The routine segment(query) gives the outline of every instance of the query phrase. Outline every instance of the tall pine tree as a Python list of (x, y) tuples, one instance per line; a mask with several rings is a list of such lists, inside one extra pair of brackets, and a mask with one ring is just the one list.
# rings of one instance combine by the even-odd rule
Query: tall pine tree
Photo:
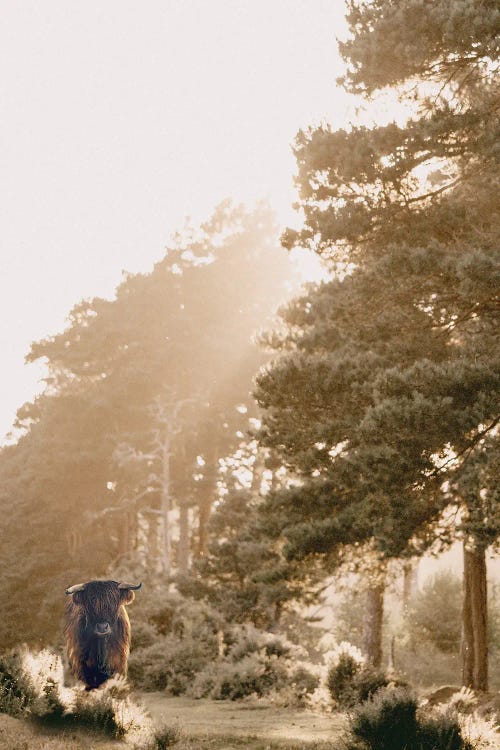
[(283, 312), (284, 329), (267, 340), (281, 355), (258, 376), (256, 396), (265, 413), (261, 441), (279, 451), (301, 480), (295, 488), (273, 495), (267, 511), (281, 522), (288, 556), (322, 555), (326, 565), (336, 565), (344, 547), (371, 540), (383, 556), (401, 555), (424, 548), (436, 535), (445, 535), (439, 516), (450, 502), (461, 508), (461, 522), (456, 530), (464, 538), (466, 567), (464, 613), (465, 648), (464, 683), (479, 689), (487, 688), (485, 550), (498, 535), (498, 513), (491, 475), (499, 414), (498, 340), (499, 223), (496, 205), (498, 190), (498, 36), (500, 12), (494, 3), (461, 2), (349, 2), (350, 39), (340, 47), (348, 66), (343, 82), (348, 90), (370, 96), (384, 88), (415, 99), (419, 112), (405, 123), (334, 131), (328, 125), (299, 132), (296, 141), (297, 181), (305, 226), (284, 233), (285, 246), (309, 246), (337, 270), (337, 279), (312, 290)]

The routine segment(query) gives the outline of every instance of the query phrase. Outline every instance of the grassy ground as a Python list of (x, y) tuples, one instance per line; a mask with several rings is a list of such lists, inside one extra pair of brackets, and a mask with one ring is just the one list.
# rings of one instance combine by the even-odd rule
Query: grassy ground
[[(0, 713), (0, 750), (124, 750), (127, 746), (123, 742), (110, 740), (101, 735), (81, 730), (77, 732), (44, 727), (26, 720), (15, 719)], [(330, 742), (313, 742), (281, 740), (274, 741), (255, 736), (207, 735), (190, 736), (182, 732), (179, 741), (172, 745), (172, 750), (244, 750), (315, 750), (335, 750), (335, 746)]]
[(195, 700), (182, 697), (174, 698), (167, 698), (164, 693), (146, 693), (140, 696), (154, 719), (159, 723), (178, 726), (188, 735), (194, 737), (227, 735), (238, 738), (254, 737), (269, 740), (293, 740), (305, 742), (329, 742), (338, 739), (345, 726), (345, 719), (341, 714), (323, 715), (301, 710), (268, 706), (256, 701), (243, 702)]
[[(198, 701), (182, 698), (167, 698), (161, 693), (140, 695), (158, 725), (165, 725), (178, 728), (180, 732), (180, 740), (171, 746), (173, 750), (275, 750), (335, 750), (345, 723), (342, 717), (335, 715), (328, 717), (291, 709), (279, 709), (253, 702), (245, 703)], [(102, 735), (82, 730), (57, 729), (0, 714), (0, 750), (94, 750), (124, 750), (124, 742), (113, 741)]]
[(77, 732), (44, 727), (23, 719), (16, 719), (0, 713), (0, 750), (95, 750), (123, 750), (123, 743), (112, 741), (102, 736), (81, 731)]

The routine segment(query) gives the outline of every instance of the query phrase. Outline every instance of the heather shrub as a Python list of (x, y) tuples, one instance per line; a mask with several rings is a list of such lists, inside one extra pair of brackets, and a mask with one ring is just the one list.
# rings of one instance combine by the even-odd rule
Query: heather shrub
[(433, 717), (422, 718), (419, 722), (417, 733), (417, 741), (416, 748), (424, 750), (473, 750), (473, 746), (463, 737), (461, 727), (455, 715), (451, 714), (443, 714)]
[(125, 738), (128, 744), (145, 750), (154, 747), (152, 726), (149, 718), (142, 707), (130, 699), (126, 682), (123, 678), (118, 677), (108, 681), (98, 690), (87, 692), (81, 687), (68, 688), (64, 686), (62, 661), (60, 656), (45, 649), (39, 652), (32, 652), (25, 648), (0, 657), (0, 710), (14, 716), (24, 716), (60, 726), (85, 726), (117, 738)]
[(189, 691), (195, 698), (208, 697), (215, 699), (237, 700), (250, 695), (272, 697), (273, 702), (282, 705), (301, 705), (305, 696), (314, 691), (320, 681), (309, 664), (302, 660), (305, 655), (305, 651), (282, 636), (259, 630), (252, 625), (238, 625), (228, 629), (225, 635), (225, 656), (220, 655), (215, 662), (211, 661), (196, 677)]
[(451, 713), (427, 715), (418, 711), (417, 699), (405, 689), (384, 688), (377, 691), (372, 698), (356, 707), (350, 718), (349, 734), (345, 743), (346, 750), (474, 750), (473, 745), (463, 736), (458, 716)]
[(320, 681), (319, 677), (303, 665), (298, 665), (300, 666), (292, 667), (290, 676), (292, 689), (293, 688), (298, 696), (305, 696), (313, 693), (318, 688)]
[(158, 632), (155, 626), (148, 622), (142, 621), (135, 622), (132, 629), (131, 642), (131, 652), (141, 649), (147, 648), (155, 643), (158, 639)]
[(327, 677), (327, 686), (332, 698), (340, 705), (350, 703), (351, 699), (354, 678), (363, 667), (353, 656), (346, 652), (339, 654), (338, 659), (332, 663), (328, 670)]
[(25, 679), (30, 685), (35, 697), (29, 708), (30, 715), (35, 716), (46, 721), (60, 722), (67, 713), (73, 702), (73, 692), (64, 686), (64, 673), (62, 660), (60, 656), (46, 649), (34, 653), (24, 648), (20, 653), (20, 677)]
[(72, 708), (71, 716), (79, 725), (88, 727), (94, 730), (98, 730), (117, 738), (123, 737), (125, 733), (125, 729), (116, 719), (113, 699), (106, 690), (86, 692), (80, 690), (76, 691), (74, 704)]
[(312, 700), (312, 696), (314, 695), (320, 684), (320, 680), (319, 676), (311, 671), (311, 665), (294, 665), (290, 663), (287, 672), (287, 678), (285, 683), (279, 683), (276, 687), (272, 687), (265, 694), (266, 701), (270, 702), (277, 707), (312, 708), (318, 708)]
[(128, 673), (131, 682), (142, 690), (164, 690), (173, 695), (187, 693), (196, 697), (237, 700), (251, 694), (262, 696), (288, 689), (287, 704), (292, 701), (297, 704), (318, 686), (318, 679), (303, 661), (307, 655), (304, 650), (281, 635), (260, 630), (251, 624), (233, 625), (227, 623), (206, 603), (170, 595), (164, 603), (153, 602), (151, 610), (140, 618), (133, 641)]
[(370, 698), (381, 688), (386, 687), (390, 684), (397, 686), (404, 686), (400, 680), (394, 681), (390, 680), (384, 672), (370, 667), (362, 667), (354, 676), (352, 682), (353, 703), (362, 703)]
[(179, 742), (181, 738), (181, 731), (175, 726), (164, 725), (155, 729), (154, 738), (156, 750), (166, 750)]
[(22, 669), (20, 653), (13, 651), (0, 656), (0, 712), (4, 713), (17, 717), (27, 712), (36, 699), (36, 693), (27, 676)]
[(166, 593), (164, 597), (154, 596), (143, 605), (138, 617), (134, 621), (132, 632), (132, 643), (128, 669), (129, 678), (136, 687), (145, 690), (166, 690), (173, 695), (182, 694), (188, 689), (195, 675), (216, 659), (219, 654), (219, 635), (223, 624), (218, 613), (204, 603), (185, 599), (181, 596)]
[(173, 695), (180, 695), (188, 689), (195, 675), (216, 659), (218, 652), (215, 638), (211, 641), (199, 641), (191, 636), (181, 639), (170, 636), (158, 637), (155, 643), (146, 648), (138, 650), (132, 653), (129, 660), (129, 676), (135, 686), (145, 690), (166, 690)]
[(225, 655), (207, 664), (205, 668), (197, 674), (188, 692), (196, 698), (207, 697), (220, 700), (224, 699), (237, 700), (250, 695), (271, 697), (276, 704), (285, 705), (301, 705), (305, 696), (314, 691), (320, 680), (314, 673), (311, 665), (300, 660), (303, 654), (300, 648), (295, 646), (282, 637), (256, 630), (253, 626), (238, 627), (232, 629), (228, 638), (230, 644)]
[(250, 695), (263, 696), (273, 688), (278, 688), (286, 685), (288, 681), (288, 674), (285, 664), (275, 656), (269, 657), (262, 651), (249, 654), (238, 661), (224, 660), (208, 665), (206, 669), (197, 675), (189, 692), (196, 698), (207, 697), (218, 700), (238, 700)]
[(349, 750), (369, 748), (371, 750), (409, 750), (416, 738), (417, 726), (417, 700), (407, 692), (402, 691), (384, 690), (375, 695), (372, 699), (358, 706), (353, 712), (350, 722), (350, 732), (354, 741), (348, 745)]
[(225, 641), (228, 647), (227, 653), (227, 657), (234, 661), (239, 661), (246, 656), (263, 650), (266, 656), (286, 657), (292, 655), (302, 655), (298, 647), (288, 641), (282, 636), (264, 631), (260, 630), (249, 624), (250, 625), (236, 626), (229, 629), (225, 636)]
[(390, 685), (394, 687), (406, 685), (402, 681), (390, 678), (381, 670), (366, 665), (365, 661), (358, 649), (345, 641), (332, 651), (326, 654), (328, 666), (326, 677), (326, 685), (331, 697), (337, 705), (346, 708), (354, 706), (367, 700), (382, 688)]

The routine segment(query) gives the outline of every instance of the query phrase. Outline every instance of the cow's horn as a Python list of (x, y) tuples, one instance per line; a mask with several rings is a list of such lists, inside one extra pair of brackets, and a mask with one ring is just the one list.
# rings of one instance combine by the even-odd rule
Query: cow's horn
[(84, 591), (86, 584), (82, 583), (79, 584), (77, 584), (70, 587), (65, 591), (66, 595), (70, 595), (80, 591)]
[(141, 588), (142, 586), (142, 582), (137, 584), (123, 583), (119, 583), (118, 588), (122, 590), (137, 590)]

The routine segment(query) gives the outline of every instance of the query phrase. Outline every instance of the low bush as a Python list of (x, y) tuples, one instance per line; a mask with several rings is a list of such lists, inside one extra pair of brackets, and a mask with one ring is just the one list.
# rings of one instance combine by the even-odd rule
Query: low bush
[(381, 688), (386, 687), (390, 684), (397, 686), (403, 686), (402, 680), (390, 680), (386, 674), (380, 670), (368, 667), (363, 667), (354, 677), (352, 683), (353, 703), (362, 703), (370, 698)]
[(262, 631), (252, 625), (231, 625), (222, 621), (219, 615), (206, 603), (188, 600), (178, 596), (174, 600), (171, 596), (160, 605), (156, 603), (149, 612), (148, 619), (140, 618), (129, 661), (129, 677), (135, 686), (144, 690), (164, 690), (173, 695), (188, 694), (198, 698), (205, 697), (234, 700), (253, 694), (261, 696), (287, 689), (287, 705), (294, 698), (294, 703), (300, 705), (302, 698), (317, 687), (318, 679), (303, 661), (307, 655), (305, 651), (282, 635)]
[(21, 653), (12, 651), (5, 654), (0, 657), (0, 712), (16, 717), (23, 715), (34, 703), (36, 699), (36, 692), (22, 669)]
[(461, 728), (456, 716), (443, 714), (435, 717), (421, 718), (417, 731), (417, 741), (416, 748), (424, 750), (473, 750), (473, 746), (463, 737)]
[(416, 698), (405, 689), (384, 688), (377, 691), (372, 698), (355, 708), (350, 718), (349, 735), (345, 743), (346, 750), (474, 750), (473, 745), (463, 735), (457, 715), (452, 714), (420, 715)]
[(222, 660), (214, 664), (210, 664), (206, 669), (197, 675), (190, 690), (190, 694), (197, 698), (206, 697), (218, 700), (238, 700), (250, 695), (263, 696), (272, 689), (278, 689), (288, 684), (288, 674), (285, 665), (276, 657), (269, 657), (262, 651), (246, 655), (238, 661)]
[(75, 696), (75, 700), (71, 712), (67, 717), (69, 721), (95, 730), (99, 730), (115, 738), (120, 738), (124, 736), (126, 732), (126, 727), (117, 719), (116, 712), (116, 707), (113, 699), (107, 691), (103, 690), (87, 692), (78, 691)]
[(196, 698), (206, 697), (218, 700), (238, 700), (251, 695), (258, 697), (268, 696), (277, 705), (304, 705), (306, 697), (316, 689), (319, 683), (319, 678), (307, 669), (306, 665), (275, 654), (269, 654), (263, 649), (249, 653), (237, 660), (233, 660), (231, 651), (225, 658), (209, 664), (204, 670), (197, 674), (188, 693)]
[(165, 690), (174, 695), (182, 694), (190, 687), (195, 675), (219, 657), (220, 634), (223, 623), (220, 615), (203, 602), (191, 601), (177, 595), (166, 593), (164, 597), (154, 597), (142, 607), (139, 617), (135, 619), (132, 631), (132, 644), (128, 670), (129, 679), (137, 687), (143, 690)]
[(156, 750), (165, 750), (179, 743), (182, 736), (180, 730), (174, 726), (165, 725), (155, 729), (154, 738), (156, 745)]
[(300, 697), (312, 694), (318, 687), (320, 683), (319, 677), (304, 666), (301, 665), (296, 667), (292, 667), (290, 676), (291, 682), (291, 686), (295, 691), (296, 695)]
[(350, 732), (355, 742), (348, 745), (348, 749), (369, 748), (373, 750), (408, 750), (413, 746), (417, 730), (417, 700), (408, 693), (402, 691), (384, 690), (375, 695), (372, 699), (357, 707), (352, 714), (350, 722)]
[(166, 690), (173, 695), (179, 695), (186, 692), (196, 675), (217, 658), (218, 653), (215, 639), (210, 643), (199, 641), (190, 637), (181, 640), (171, 636), (157, 637), (156, 642), (147, 648), (141, 649), (132, 653), (129, 660), (129, 675), (135, 686), (145, 690)]
[(327, 673), (326, 683), (331, 696), (337, 705), (346, 708), (364, 702), (374, 695), (378, 690), (391, 684), (402, 685), (401, 680), (396, 683), (383, 672), (366, 665), (355, 647), (347, 643), (343, 643), (335, 651)]
[(244, 625), (231, 627), (226, 634), (226, 642), (228, 645), (228, 651), (227, 656), (233, 661), (239, 661), (249, 655), (263, 650), (267, 656), (286, 657), (297, 651), (297, 647), (280, 635), (269, 633), (265, 631), (259, 630), (252, 625)]
[(362, 668), (362, 665), (350, 654), (345, 651), (338, 655), (337, 660), (332, 663), (328, 670), (327, 677), (327, 686), (330, 693), (335, 702), (341, 705), (351, 702), (353, 681), (355, 677)]
[(64, 686), (62, 661), (60, 656), (45, 649), (36, 654), (25, 648), (0, 657), (0, 710), (13, 716), (33, 718), (44, 723), (65, 727), (85, 726), (113, 737), (126, 739), (129, 744), (146, 750), (156, 747), (150, 720), (142, 707), (130, 699), (127, 684), (123, 678), (116, 678), (108, 681), (100, 689), (88, 692), (81, 687), (68, 688)]
[(134, 622), (131, 639), (131, 650), (132, 652), (152, 646), (158, 639), (158, 632), (154, 625), (148, 622), (140, 621), (138, 623)]

